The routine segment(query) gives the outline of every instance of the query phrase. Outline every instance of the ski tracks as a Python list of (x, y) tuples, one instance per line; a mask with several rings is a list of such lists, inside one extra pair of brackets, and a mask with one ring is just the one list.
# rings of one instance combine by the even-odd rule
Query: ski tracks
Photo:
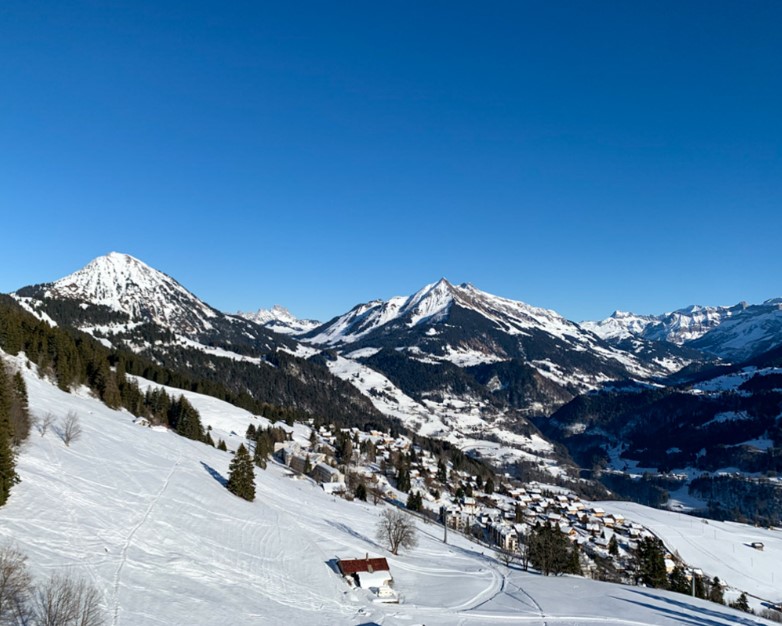
[(160, 489), (150, 502), (147, 508), (138, 523), (132, 528), (125, 541), (120, 556), (120, 562), (115, 573), (113, 585), (114, 591), (114, 609), (113, 613), (112, 626), (116, 626), (119, 622), (120, 607), (119, 598), (119, 590), (121, 579), (122, 571), (127, 561), (127, 555), (135, 535), (138, 531), (148, 520), (155, 506), (169, 486), (171, 479), (182, 460), (182, 455), (180, 451), (179, 456), (166, 477)]

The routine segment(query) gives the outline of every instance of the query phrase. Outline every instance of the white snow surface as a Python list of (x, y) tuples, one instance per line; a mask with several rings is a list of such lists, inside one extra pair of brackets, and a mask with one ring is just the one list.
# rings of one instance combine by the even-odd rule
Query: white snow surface
[[(326, 494), (309, 480), (292, 480), (288, 470), (272, 462), (266, 471), (256, 470), (256, 502), (249, 503), (230, 494), (222, 485), (231, 455), (160, 429), (139, 426), (127, 412), (110, 410), (84, 392), (67, 394), (23, 367), (33, 414), (51, 411), (58, 417), (73, 409), (80, 417), (84, 435), (68, 447), (51, 431), (42, 437), (34, 431), (19, 454), (18, 469), (22, 479), (1, 511), (0, 539), (14, 542), (27, 556), (33, 575), (40, 578), (59, 570), (86, 577), (99, 590), (108, 624), (133, 626), (241, 624), (380, 624), (384, 626), (472, 624), (655, 626), (694, 624), (750, 626), (767, 622), (717, 605), (666, 592), (619, 586), (571, 577), (548, 578), (503, 567), (484, 549), (451, 532), (444, 546), (439, 527), (418, 523), (420, 545), (416, 550), (394, 557), (374, 541), (374, 529), (383, 506), (340, 500)], [(330, 566), (334, 558), (366, 555), (387, 556), (402, 604), (378, 605), (366, 591), (350, 589)], [(205, 421), (235, 430), (254, 418), (214, 399), (199, 400), (189, 393)]]
[[(503, 426), (503, 418), (483, 401), (445, 395), (439, 402), (428, 400), (420, 402), (407, 395), (380, 372), (352, 359), (337, 356), (335, 360), (327, 361), (330, 372), (351, 383), (369, 399), (378, 410), (386, 415), (397, 418), (408, 428), (423, 436), (434, 437), (446, 440), (465, 451), (474, 451), (491, 461), (500, 464), (511, 464), (519, 460), (543, 461), (545, 469), (554, 476), (560, 475), (563, 471), (558, 465), (546, 457), (553, 453), (553, 446), (537, 435), (527, 436), (520, 435)], [(501, 443), (484, 440), (487, 434), (500, 439)]]
[(303, 334), (317, 328), (321, 323), (314, 320), (300, 319), (296, 317), (286, 308), (279, 305), (275, 305), (270, 309), (264, 309), (262, 308), (255, 312), (238, 312), (237, 315), (246, 319), (267, 327), (272, 330), (281, 334), (296, 335)]
[(387, 301), (377, 300), (356, 307), (346, 314), (337, 318), (309, 341), (316, 344), (338, 345), (352, 343), (378, 328), (405, 318), (407, 326), (415, 326), (425, 322), (434, 322), (442, 318), (454, 303), (476, 311), (496, 324), (498, 328), (511, 335), (524, 334), (526, 329), (540, 327), (560, 338), (578, 338), (585, 334), (579, 327), (555, 312), (493, 295), (479, 290), (469, 284), (453, 285), (444, 278), (436, 283), (427, 285), (409, 297), (397, 296)]

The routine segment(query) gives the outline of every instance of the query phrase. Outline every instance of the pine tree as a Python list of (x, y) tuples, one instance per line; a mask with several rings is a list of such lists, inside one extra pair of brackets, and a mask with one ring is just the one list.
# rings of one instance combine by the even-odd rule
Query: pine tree
[(730, 604), (731, 607), (742, 611), (748, 613), (752, 612), (749, 605), (747, 596), (745, 592), (742, 592), (737, 600)]
[(169, 413), (169, 422), (179, 435), (198, 441), (204, 441), (204, 433), (200, 418), (198, 411), (194, 408), (184, 396), (180, 396), (176, 402), (172, 404)]
[(719, 578), (715, 576), (711, 582), (709, 593), (709, 600), (716, 603), (720, 604), (724, 604), (724, 599), (722, 586)]
[(229, 478), (227, 486), (228, 490), (240, 497), (249, 501), (253, 501), (255, 497), (255, 488), (253, 463), (247, 450), (243, 444), (241, 444), (230, 464), (229, 469)]
[(398, 471), (397, 476), (397, 487), (400, 491), (407, 492), (409, 491), (411, 486), (410, 482), (410, 478), (409, 471), (405, 467), (401, 466)]
[(447, 469), (445, 464), (442, 460), (438, 461), (437, 476), (437, 480), (444, 485), (447, 483)]
[(567, 571), (573, 564), (572, 556), (567, 538), (558, 528), (548, 524), (537, 524), (530, 533), (528, 545), (529, 562), (545, 575), (558, 575)]
[(217, 445), (217, 449), (222, 451), (226, 451), (227, 453), (227, 447), (225, 441), (221, 439), (220, 438)]
[(611, 539), (609, 541), (608, 547), (608, 551), (611, 556), (618, 556), (619, 552), (618, 547), (618, 543), (616, 537), (616, 535), (612, 535)]
[(365, 485), (363, 482), (359, 482), (358, 486), (356, 487), (355, 494), (356, 499), (363, 501), (367, 501), (367, 490)]
[(676, 565), (671, 573), (669, 577), (669, 586), (670, 590), (678, 593), (689, 594), (691, 593), (691, 583), (687, 578), (684, 568), (680, 565)]

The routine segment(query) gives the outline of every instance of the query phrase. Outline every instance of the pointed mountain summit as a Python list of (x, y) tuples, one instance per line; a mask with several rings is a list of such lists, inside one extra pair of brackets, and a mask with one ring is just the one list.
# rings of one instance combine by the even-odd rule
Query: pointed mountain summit
[(286, 308), (279, 305), (275, 305), (270, 309), (260, 309), (255, 312), (238, 312), (237, 315), (251, 321), (266, 327), (280, 334), (297, 335), (308, 332), (318, 327), (321, 323), (314, 320), (300, 319), (296, 317)]
[[(393, 361), (395, 368), (400, 368), (399, 359), (403, 357), (425, 363), (449, 363), (462, 368), (484, 366), (480, 382), (502, 387), (507, 381), (491, 379), (499, 363), (515, 362), (573, 394), (591, 388), (609, 380), (628, 377), (645, 378), (677, 370), (687, 363), (661, 362), (640, 359), (628, 351), (613, 347), (597, 336), (553, 311), (486, 293), (467, 283), (456, 285), (442, 279), (426, 286), (409, 296), (400, 296), (358, 305), (345, 314), (300, 337), (302, 341), (339, 351), (346, 355), (358, 354), (370, 364), (374, 364), (390, 374), (388, 362)], [(381, 349), (386, 351), (383, 359), (375, 356)]]
[(156, 327), (154, 340), (168, 344), (172, 339), (163, 335), (172, 333), (177, 341), (193, 341), (200, 345), (256, 354), (283, 347), (296, 351), (291, 341), (245, 319), (224, 314), (201, 300), (174, 279), (128, 254), (113, 252), (93, 260), (81, 269), (54, 282), (22, 288), (13, 294), (27, 308), (65, 325), (71, 325), (102, 338), (110, 343), (116, 340), (141, 345), (153, 338), (150, 334), (142, 338), (135, 329), (141, 325)]
[(83, 268), (47, 286), (43, 293), (43, 298), (61, 298), (86, 302), (127, 314), (132, 321), (149, 321), (170, 329), (191, 332), (206, 331), (212, 328), (211, 321), (221, 314), (188, 291), (174, 279), (127, 254), (112, 252), (92, 261)]

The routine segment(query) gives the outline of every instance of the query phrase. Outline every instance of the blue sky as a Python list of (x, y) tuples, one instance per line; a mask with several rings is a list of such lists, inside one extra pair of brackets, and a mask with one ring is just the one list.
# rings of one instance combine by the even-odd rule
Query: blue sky
[(0, 292), (59, 278), (112, 250), (130, 253), (178, 280), (209, 303), (228, 312), (284, 304), (299, 316), (327, 319), (364, 300), (408, 293), (443, 276), (504, 296), (555, 309), (574, 320), (602, 318), (616, 308), (649, 314), (696, 303), (725, 304), (782, 296), (782, 112), (782, 2), (393, 2), (37, 2), (9, 0), (0, 6), (0, 210), (3, 216)]

